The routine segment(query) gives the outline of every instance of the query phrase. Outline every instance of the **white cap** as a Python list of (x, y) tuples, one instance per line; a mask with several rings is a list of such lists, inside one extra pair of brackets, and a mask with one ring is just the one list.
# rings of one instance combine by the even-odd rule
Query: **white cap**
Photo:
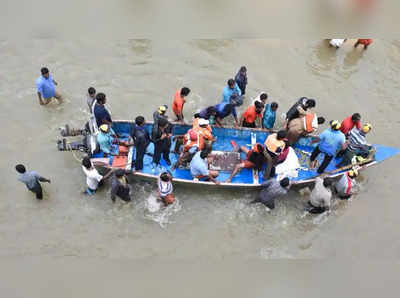
[(201, 118), (200, 118), (198, 123), (200, 126), (204, 125), (208, 125), (209, 123), (209, 121), (205, 119)]

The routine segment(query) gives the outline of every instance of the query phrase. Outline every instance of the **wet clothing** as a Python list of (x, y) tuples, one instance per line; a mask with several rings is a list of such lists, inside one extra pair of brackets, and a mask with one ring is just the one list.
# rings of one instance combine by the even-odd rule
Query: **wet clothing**
[(97, 136), (97, 141), (100, 147), (100, 149), (103, 153), (110, 154), (111, 154), (113, 148), (112, 147), (114, 139), (112, 135), (114, 133), (111, 128), (108, 133), (105, 133), (101, 131), (100, 130)]
[(131, 132), (131, 136), (133, 140), (136, 151), (135, 166), (135, 170), (139, 171), (143, 169), (143, 159), (147, 148), (150, 143), (150, 137), (148, 132), (141, 126), (137, 126), (135, 123), (134, 125)]
[(354, 179), (351, 179), (348, 174), (349, 173), (346, 173), (341, 176), (341, 178), (335, 183), (334, 187), (336, 191), (338, 196), (345, 199), (349, 198), (353, 194), (356, 183)]
[(255, 105), (252, 105), (246, 109), (242, 116), (243, 117), (243, 121), (242, 126), (245, 127), (250, 127), (255, 128), (256, 126), (256, 120), (257, 118), (261, 119), (262, 118), (262, 114), (256, 112), (256, 108)]
[(288, 193), (288, 189), (282, 187), (279, 182), (275, 179), (272, 178), (262, 183), (262, 189), (259, 194), (257, 198), (253, 201), (250, 203), (262, 203), (267, 207), (270, 209), (274, 209), (275, 207), (275, 199)]
[(156, 126), (153, 127), (152, 136), (152, 140), (154, 144), (154, 149), (153, 162), (156, 164), (160, 164), (161, 154), (163, 158), (169, 165), (170, 161), (169, 156), (171, 144), (171, 139), (170, 137), (166, 137), (162, 139), (161, 138), (161, 137), (163, 133), (167, 134), (171, 134), (172, 132), (172, 126), (173, 125), (169, 124), (168, 125), (165, 129), (161, 129), (159, 126), (155, 127)]
[(123, 200), (123, 201), (127, 202), (131, 201), (131, 195), (130, 197), (131, 188), (126, 177), (124, 176), (120, 178), (119, 178), (114, 175), (112, 179), (111, 188), (111, 198), (114, 203), (117, 196)]
[(42, 188), (39, 182), (40, 181), (44, 182), (46, 179), (40, 176), (37, 172), (33, 171), (27, 171), (24, 173), (19, 175), (19, 176), (18, 180), (25, 184), (28, 189), (36, 194), (36, 198), (38, 199), (42, 199), (43, 197), (42, 192)]
[(234, 94), (236, 94), (239, 96), (243, 95), (242, 94), (242, 92), (239, 87), (237, 83), (236, 82), (233, 89), (232, 89), (228, 86), (225, 87), (223, 91), (222, 98), (222, 102), (220, 103), (226, 103), (226, 104), (230, 103), (231, 96)]
[(341, 150), (342, 146), (345, 142), (345, 138), (344, 134), (340, 131), (335, 130), (331, 129), (327, 129), (321, 133), (319, 137), (320, 138), (319, 147), (320, 151), (331, 156), (336, 156), (337, 152)]
[(306, 104), (308, 99), (306, 98), (300, 98), (289, 110), (286, 114), (286, 120), (289, 121), (290, 121), (301, 116), (304, 116), (306, 111), (307, 111), (307, 107)]
[(245, 95), (246, 87), (248, 82), (247, 81), (247, 74), (240, 71), (236, 74), (235, 79), (235, 81), (238, 86), (239, 87), (241, 91), (241, 95)]
[(233, 105), (231, 112), (228, 113), (224, 111), (225, 106), (229, 103), (222, 102), (222, 103), (216, 105), (215, 107), (217, 111), (216, 116), (216, 117), (220, 119), (224, 119), (225, 118), (231, 114), (236, 118), (237, 116), (236, 108)]
[(158, 190), (162, 198), (165, 198), (167, 195), (172, 194), (173, 190), (173, 186), (171, 181), (166, 182), (161, 180), (159, 176), (158, 178), (157, 184), (158, 186)]
[(348, 135), (348, 134), (355, 126), (357, 129), (361, 129), (361, 125), (360, 121), (358, 121), (354, 123), (351, 116), (349, 116), (342, 121), (340, 130), (343, 134)]
[(53, 79), (51, 75), (50, 74), (47, 80), (44, 76), (40, 76), (36, 81), (37, 92), (41, 94), (42, 98), (47, 99), (45, 100), (55, 97), (56, 89)]
[(93, 110), (94, 115), (96, 119), (97, 126), (99, 127), (106, 122), (103, 121), (105, 120), (111, 122), (112, 122), (112, 120), (110, 114), (104, 105), (97, 103), (96, 103)]
[(209, 175), (208, 164), (207, 159), (202, 159), (200, 155), (201, 153), (200, 151), (195, 154), (190, 163), (190, 171), (193, 178), (205, 176), (207, 176)]
[(310, 198), (310, 204), (314, 207), (321, 207), (327, 209), (331, 208), (330, 207), (331, 199), (332, 195), (331, 190), (327, 188), (323, 185), (323, 181), (324, 181), (321, 177), (317, 177), (315, 181), (315, 185), (314, 188), (311, 193)]
[(273, 111), (270, 104), (267, 104), (264, 110), (262, 122), (263, 126), (263, 128), (269, 129), (273, 129), (275, 123), (276, 117), (276, 111)]
[(174, 96), (174, 101), (173, 99), (172, 107), (173, 111), (177, 116), (182, 114), (183, 108), (185, 101), (185, 100), (181, 95), (181, 89), (177, 90)]
[(90, 169), (88, 169), (84, 166), (82, 166), (82, 169), (85, 174), (87, 178), (86, 179), (87, 186), (92, 192), (97, 190), (99, 183), (103, 178), (103, 176), (99, 174), (97, 170), (94, 167)]

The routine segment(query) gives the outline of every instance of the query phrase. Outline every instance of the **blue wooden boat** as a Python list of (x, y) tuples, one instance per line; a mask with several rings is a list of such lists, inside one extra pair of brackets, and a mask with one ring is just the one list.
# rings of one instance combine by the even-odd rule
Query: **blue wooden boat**
[[(234, 177), (231, 183), (223, 183), (229, 176), (231, 172), (223, 169), (217, 179), (222, 184), (216, 185), (212, 182), (194, 181), (188, 168), (179, 168), (172, 170), (161, 158), (161, 167), (156, 167), (152, 162), (152, 152), (154, 148), (152, 144), (148, 147), (148, 154), (145, 155), (143, 172), (132, 172), (135, 176), (147, 179), (156, 179), (160, 172), (170, 170), (173, 175), (175, 183), (180, 183), (192, 185), (201, 185), (214, 186), (222, 188), (256, 188), (260, 186), (264, 180), (263, 173), (248, 169), (243, 169), (238, 175)], [(232, 152), (231, 140), (235, 141), (239, 146), (251, 146), (256, 143), (263, 143), (269, 134), (269, 132), (255, 129), (243, 128), (221, 128), (213, 127), (213, 134), (217, 140), (213, 145), (213, 153), (220, 154), (237, 154), (237, 163), (240, 160), (239, 153), (225, 153)], [(313, 182), (318, 175), (315, 169), (309, 169), (309, 156), (317, 144), (310, 143), (315, 138), (311, 136), (302, 139), (293, 146), (295, 152), (299, 160), (300, 166), (297, 170), (296, 177), (289, 178), (294, 184), (303, 185)], [(123, 168), (131, 172), (135, 154), (135, 147), (130, 147), (127, 155), (105, 158), (102, 153), (95, 153), (91, 154), (92, 161), (98, 168)], [(400, 153), (399, 149), (378, 145), (374, 145), (376, 152), (374, 159), (355, 165), (360, 171)], [(128, 140), (133, 125), (132, 121), (119, 120), (113, 122), (113, 129), (121, 138), (121, 140)], [(336, 177), (351, 169), (347, 167), (340, 169), (336, 169), (336, 165), (342, 160), (339, 158), (335, 158), (326, 169), (330, 177)], [(192, 126), (178, 124), (174, 124), (173, 131), (173, 135), (184, 135)], [(172, 164), (178, 159), (178, 155), (171, 152), (170, 157)], [(151, 135), (152, 123), (145, 124), (145, 128)], [(322, 162), (322, 157), (320, 154), (318, 162)], [(175, 144), (172, 142), (171, 151)], [(241, 159), (245, 158), (243, 153)], [(92, 145), (94, 138), (92, 135)]]

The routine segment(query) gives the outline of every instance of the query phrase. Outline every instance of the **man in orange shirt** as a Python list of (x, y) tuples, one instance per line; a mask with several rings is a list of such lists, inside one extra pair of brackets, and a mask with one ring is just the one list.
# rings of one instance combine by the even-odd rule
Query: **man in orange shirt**
[(372, 45), (373, 40), (371, 39), (358, 39), (355, 45), (354, 46), (356, 49), (359, 44), (360, 44), (364, 46), (364, 50), (366, 50), (371, 43)]
[(190, 93), (190, 89), (186, 87), (184, 87), (176, 91), (172, 105), (173, 112), (174, 112), (177, 118), (177, 121), (179, 121), (183, 122), (184, 117), (183, 114), (183, 107), (186, 101), (185, 102), (185, 97)]
[[(254, 128), (258, 127), (262, 128), (261, 120), (262, 122), (262, 113), (264, 106), (265, 105), (261, 102), (256, 101), (256, 102), (249, 107), (247, 109), (242, 115), (240, 122), (242, 127)], [(258, 123), (255, 122), (257, 121)]]

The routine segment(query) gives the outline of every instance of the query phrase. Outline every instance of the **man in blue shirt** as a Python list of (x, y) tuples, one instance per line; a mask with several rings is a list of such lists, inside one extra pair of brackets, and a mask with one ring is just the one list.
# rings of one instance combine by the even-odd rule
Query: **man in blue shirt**
[(331, 160), (335, 157), (340, 150), (344, 150), (346, 148), (345, 141), (346, 141), (345, 136), (340, 130), (341, 125), (339, 121), (335, 120), (330, 123), (331, 128), (326, 130), (320, 134), (319, 138), (315, 140), (316, 142), (319, 139), (319, 144), (314, 150), (311, 155), (310, 159), (312, 168), (316, 167), (316, 159), (320, 152), (324, 154), (324, 159), (317, 171), (319, 174), (323, 173), (326, 168), (329, 164)]
[(53, 98), (57, 99), (59, 103), (62, 103), (63, 99), (61, 95), (57, 92), (55, 86), (59, 84), (53, 79), (53, 78), (50, 74), (48, 68), (44, 67), (41, 70), (41, 75), (36, 81), (37, 92), (39, 100), (40, 105), (47, 105)]
[(105, 156), (110, 155), (118, 155), (114, 153), (113, 152), (113, 144), (117, 142), (117, 139), (115, 142), (113, 135), (115, 135), (114, 131), (112, 129), (109, 125), (105, 124), (104, 124), (99, 127), (99, 132), (97, 136), (97, 141), (100, 147), (100, 149), (104, 154), (105, 152)]
[(234, 79), (229, 79), (227, 83), (227, 86), (224, 88), (222, 96), (222, 103), (230, 103), (231, 96), (234, 94), (238, 95), (236, 96), (241, 96), (242, 94), (242, 92), (237, 84)]
[(93, 110), (97, 125), (99, 128), (102, 124), (106, 124), (110, 125), (112, 124), (112, 120), (109, 112), (108, 111), (105, 107), (106, 99), (106, 95), (103, 93), (98, 93), (96, 96), (96, 103)]
[(190, 163), (190, 171), (193, 178), (202, 179), (200, 180), (206, 181), (210, 180), (216, 184), (220, 184), (219, 183), (215, 178), (219, 175), (218, 171), (212, 171), (208, 170), (208, 165), (207, 158), (209, 154), (209, 150), (205, 149), (205, 150), (200, 151), (195, 154)]

